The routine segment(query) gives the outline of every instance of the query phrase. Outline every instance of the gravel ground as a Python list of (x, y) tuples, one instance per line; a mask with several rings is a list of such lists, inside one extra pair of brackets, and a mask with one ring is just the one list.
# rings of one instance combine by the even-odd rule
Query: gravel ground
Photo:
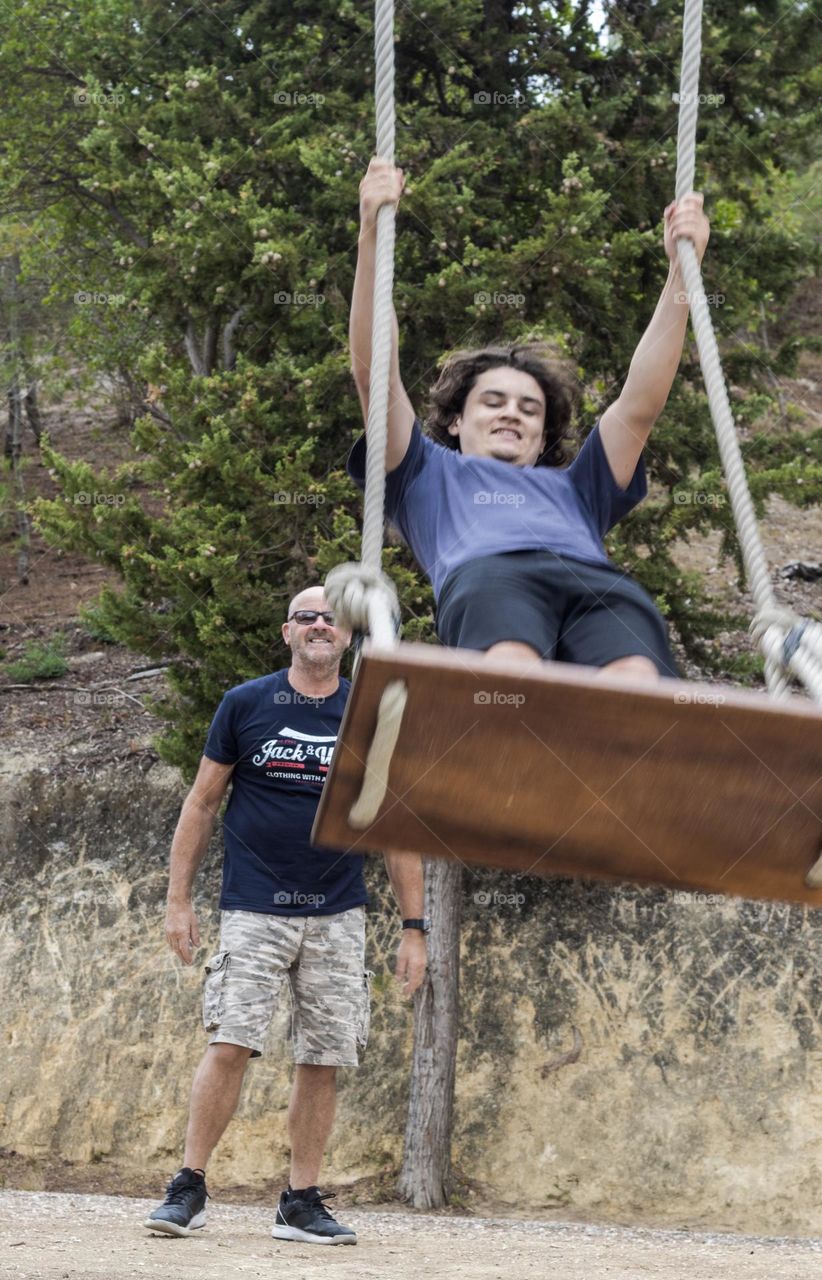
[(2, 1190), (0, 1194), (0, 1276), (32, 1280), (151, 1277), (210, 1280), (243, 1275), (269, 1277), (287, 1269), (294, 1280), (318, 1280), (330, 1272), (339, 1278), (425, 1280), (521, 1280), (525, 1275), (556, 1280), (590, 1280), (594, 1276), (617, 1280), (685, 1280), (790, 1280), (817, 1279), (822, 1270), (822, 1240), (796, 1240), (529, 1221), (364, 1211), (338, 1214), (360, 1234), (357, 1247), (323, 1248), (274, 1241), (269, 1235), (272, 1210), (211, 1204), (208, 1227), (186, 1240), (152, 1235), (141, 1224), (156, 1202), (119, 1197)]

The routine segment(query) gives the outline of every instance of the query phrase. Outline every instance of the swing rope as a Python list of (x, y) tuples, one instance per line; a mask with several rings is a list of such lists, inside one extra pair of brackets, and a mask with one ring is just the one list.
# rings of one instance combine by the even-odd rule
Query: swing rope
[[(756, 610), (750, 629), (764, 654), (766, 680), (770, 694), (778, 698), (786, 694), (789, 671), (800, 677), (813, 697), (822, 702), (822, 625), (798, 615), (778, 603), (772, 587), (729, 402), (716, 341), (694, 246), (690, 240), (678, 239), (677, 252), (688, 297), (703, 376), (747, 576)], [(701, 50), (702, 0), (685, 0), (683, 27), (683, 49), (680, 82), (675, 197), (678, 201), (694, 188), (696, 137)]]
[[(370, 633), (374, 647), (389, 648), (396, 646), (400, 612), (395, 587), (381, 569), (384, 523), (385, 468), (392, 331), (392, 294), (394, 270), (395, 206), (386, 204), (378, 210), (376, 244), (372, 334), (370, 389), (366, 431), (367, 440), (363, 527), (360, 562), (337, 565), (327, 576), (325, 590), (330, 604), (358, 631)], [(377, 155), (394, 165), (395, 138), (393, 0), (376, 0), (375, 31)]]
[[(677, 248), (710, 409), (755, 611), (750, 630), (763, 652), (768, 692), (777, 699), (786, 696), (790, 672), (797, 676), (816, 700), (822, 701), (822, 623), (803, 618), (775, 600), (736, 432), (695, 248), (690, 240), (679, 238)], [(325, 591), (330, 604), (356, 630), (370, 633), (373, 648), (392, 649), (397, 645), (400, 612), (395, 588), (381, 567), (384, 524), (385, 467), (392, 330), (391, 306), (394, 270), (395, 206), (383, 205), (377, 215), (370, 391), (366, 431), (367, 444), (361, 561), (337, 566), (326, 576)], [(696, 135), (701, 52), (702, 0), (685, 0), (680, 81), (675, 196), (677, 202), (693, 189), (696, 157)], [(368, 755), (362, 792), (348, 816), (352, 827), (363, 828), (373, 821), (386, 794), (390, 761), (398, 736), (407, 694), (405, 682), (398, 679), (386, 685), (378, 712), (376, 729)], [(375, 0), (375, 87), (377, 155), (393, 164), (395, 147), (394, 67), (394, 0)]]
[[(363, 527), (360, 562), (338, 565), (327, 576), (324, 590), (333, 610), (341, 614), (355, 630), (370, 633), (373, 648), (396, 648), (401, 615), (394, 583), (382, 572), (385, 479), (392, 330), (392, 294), (394, 271), (395, 207), (387, 204), (378, 210), (375, 261), (370, 388), (366, 433), (367, 440)], [(388, 771), (398, 737), (408, 693), (405, 680), (392, 680), (385, 686), (378, 709), (376, 726), (366, 760), (362, 791), (349, 813), (349, 824), (356, 829), (364, 829), (374, 820), (388, 790)], [(395, 149), (394, 57), (394, 0), (375, 0), (375, 85), (377, 154), (393, 165)]]

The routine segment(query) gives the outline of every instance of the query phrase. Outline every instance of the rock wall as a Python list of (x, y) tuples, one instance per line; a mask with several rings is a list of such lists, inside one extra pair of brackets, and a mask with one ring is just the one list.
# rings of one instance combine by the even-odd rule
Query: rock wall
[[(801, 909), (642, 890), (470, 872), (465, 877), (462, 1034), (459, 1055), (454, 1153), (459, 1170), (520, 1210), (546, 1210), (623, 1221), (740, 1229), (765, 1234), (819, 1232), (820, 1059), (820, 917)], [(0, 1145), (27, 1155), (58, 1155), (79, 1163), (107, 1157), (165, 1178), (179, 1160), (190, 1078), (206, 1042), (199, 1019), (201, 968), (183, 969), (166, 950), (162, 927), (168, 849), (184, 791), (178, 773), (160, 764), (143, 773), (128, 763), (92, 773), (78, 765), (20, 757), (3, 763), (0, 971), (3, 975)], [(401, 1156), (412, 1016), (389, 975), (398, 934), (379, 860), (368, 860), (374, 903), (369, 919), (369, 965), (376, 973), (370, 1046), (360, 1071), (342, 1071), (338, 1121), (325, 1168), (330, 1180), (346, 1181), (396, 1168)], [(272, 1027), (267, 1056), (250, 1064), (241, 1106), (209, 1170), (215, 1181), (259, 1183), (287, 1163), (286, 1111), (290, 1068), (285, 1006)], [(216, 945), (220, 842), (216, 837), (197, 884), (204, 959)]]

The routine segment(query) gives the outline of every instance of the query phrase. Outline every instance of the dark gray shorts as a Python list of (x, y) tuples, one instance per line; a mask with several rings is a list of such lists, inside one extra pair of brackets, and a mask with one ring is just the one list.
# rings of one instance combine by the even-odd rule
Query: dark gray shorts
[(501, 641), (518, 641), (532, 646), (542, 658), (600, 667), (622, 657), (640, 655), (653, 661), (662, 676), (681, 678), (669, 646), (666, 623), (649, 594), (631, 578), (613, 566), (595, 565), (545, 550), (526, 550), (480, 557), (458, 566), (447, 576), (437, 604), (437, 633), (443, 645), (484, 651)]

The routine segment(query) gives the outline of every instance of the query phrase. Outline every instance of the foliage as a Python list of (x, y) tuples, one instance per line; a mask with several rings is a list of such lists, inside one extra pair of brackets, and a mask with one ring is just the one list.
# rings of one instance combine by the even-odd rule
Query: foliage
[(65, 674), (68, 668), (64, 655), (65, 637), (58, 633), (50, 637), (48, 641), (31, 641), (27, 644), (21, 657), (4, 665), (2, 671), (4, 677), (13, 683), (30, 683), (38, 679), (57, 678)]
[[(131, 461), (109, 477), (43, 448), (62, 495), (37, 504), (38, 525), (53, 543), (95, 555), (122, 574), (123, 588), (103, 591), (98, 616), (114, 637), (148, 655), (170, 659), (171, 694), (156, 706), (171, 726), (161, 745), (167, 759), (193, 767), (216, 701), (225, 688), (273, 666), (283, 605), (290, 593), (358, 552), (359, 499), (341, 469), (361, 419), (347, 366), (347, 324), (357, 242), (357, 186), (373, 148), (371, 11), (348, 0), (314, 0), (293, 10), (274, 0), (244, 6), (91, 0), (66, 15), (40, 0), (11, 0), (0, 82), (6, 126), (0, 150), (2, 221), (34, 229), (20, 247), (25, 272), (66, 319), (66, 342), (85, 367), (119, 379), (140, 406)], [(575, 359), (586, 392), (584, 430), (616, 395), (666, 275), (660, 219), (673, 190), (681, 1), (607, 3), (600, 33), (586, 1), (528, 6), (427, 0), (423, 10), (397, 7), (398, 158), (409, 178), (399, 218), (396, 295), (404, 380), (419, 413), (443, 352), (529, 333), (554, 339)], [(766, 351), (759, 304), (772, 316), (802, 276), (819, 268), (818, 233), (790, 198), (809, 160), (821, 110), (818, 29), (812, 10), (785, 0), (717, 1), (705, 19), (704, 91), (724, 101), (701, 107), (697, 174), (714, 227), (705, 265), (706, 291), (725, 299), (713, 310), (729, 381), (743, 390), (737, 404), (758, 507), (773, 490), (802, 503), (821, 499), (820, 433), (805, 434), (777, 413), (768, 369), (790, 376), (803, 344), (793, 335)], [(688, 341), (678, 381), (646, 455), (655, 496), (608, 539), (609, 552), (650, 590), (690, 651), (710, 659), (705, 643), (723, 625), (671, 557), (677, 542), (719, 528), (725, 554), (738, 554), (727, 505), (675, 501), (682, 492), (721, 494), (718, 460), (692, 342)], [(405, 550), (392, 543), (385, 558), (402, 594), (411, 638), (431, 637), (432, 599)]]
[(79, 610), (80, 619), (88, 635), (97, 642), (109, 645), (117, 644), (117, 638), (109, 629), (102, 618), (99, 607), (93, 604), (89, 606), (81, 606)]

